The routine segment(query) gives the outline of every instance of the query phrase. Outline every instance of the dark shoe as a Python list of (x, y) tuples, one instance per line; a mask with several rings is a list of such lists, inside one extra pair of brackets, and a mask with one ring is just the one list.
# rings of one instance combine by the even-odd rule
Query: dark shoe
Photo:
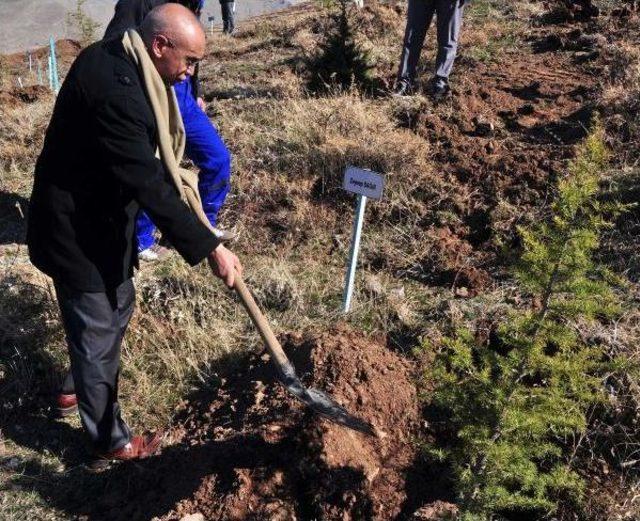
[(77, 412), (78, 408), (78, 403), (76, 394), (64, 394), (60, 393), (56, 398), (57, 408), (57, 412), (60, 417), (66, 417), (73, 414)]
[(163, 435), (162, 431), (144, 436), (133, 436), (129, 443), (117, 450), (106, 453), (98, 454), (98, 458), (102, 460), (119, 461), (124, 461), (142, 459), (149, 457), (158, 451), (160, 447)]
[(406, 96), (413, 95), (414, 91), (413, 85), (409, 82), (405, 80), (400, 80), (396, 85), (395, 90), (394, 88), (393, 96), (401, 97)]
[(432, 96), (435, 101), (440, 101), (450, 94), (450, 89), (449, 84), (447, 79), (442, 77), (436, 77), (433, 81), (432, 92)]

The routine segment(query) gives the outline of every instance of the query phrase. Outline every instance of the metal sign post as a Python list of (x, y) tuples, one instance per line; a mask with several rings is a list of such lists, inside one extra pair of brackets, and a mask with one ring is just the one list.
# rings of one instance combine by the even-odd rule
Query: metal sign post
[(353, 236), (343, 298), (343, 313), (348, 313), (350, 310), (355, 279), (355, 275), (362, 231), (366, 204), (368, 198), (381, 200), (384, 187), (384, 176), (371, 171), (354, 167), (348, 167), (344, 173), (343, 188), (347, 191), (358, 194), (356, 213), (353, 230)]
[(210, 32), (213, 37), (214, 31), (214, 26), (215, 16), (211, 16), (213, 15), (207, 17), (210, 25)]

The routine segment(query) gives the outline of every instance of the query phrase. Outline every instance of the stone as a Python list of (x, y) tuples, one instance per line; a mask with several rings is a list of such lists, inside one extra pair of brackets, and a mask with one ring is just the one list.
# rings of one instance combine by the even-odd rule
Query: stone
[(205, 521), (205, 518), (203, 514), (199, 513), (193, 513), (195, 514), (190, 514), (185, 516), (180, 519), (180, 521)]

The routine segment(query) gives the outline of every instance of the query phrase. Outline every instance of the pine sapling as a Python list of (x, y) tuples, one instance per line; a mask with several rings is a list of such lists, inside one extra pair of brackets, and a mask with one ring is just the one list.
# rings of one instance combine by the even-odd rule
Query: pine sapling
[(372, 67), (368, 53), (357, 43), (353, 26), (353, 21), (349, 15), (348, 4), (347, 0), (338, 0), (339, 8), (330, 15), (329, 28), (325, 40), (320, 43), (318, 51), (311, 59), (309, 65), (312, 75), (309, 85), (310, 89), (316, 92), (328, 90), (335, 87), (345, 89), (355, 85), (368, 88), (372, 82), (370, 72)]
[(603, 399), (603, 379), (608, 363), (602, 349), (588, 344), (580, 335), (579, 325), (588, 321), (605, 320), (615, 315), (618, 309), (611, 286), (612, 274), (592, 261), (601, 230), (610, 225), (606, 218), (621, 210), (619, 206), (597, 202), (599, 179), (608, 162), (601, 129), (597, 126), (579, 150), (566, 175), (558, 184), (557, 193), (548, 221), (518, 229), (524, 245), (521, 258), (514, 270), (515, 279), (530, 297), (531, 305), (523, 310), (513, 310), (509, 320), (500, 327), (489, 344), (477, 342), (469, 330), (459, 330), (443, 343), (431, 377), (436, 386), (432, 404), (448, 414), (455, 430), (455, 437), (429, 449), (432, 455), (446, 459), (453, 467), (463, 519), (488, 519), (495, 513), (541, 516), (553, 513), (561, 499), (579, 502), (583, 494), (583, 483), (568, 462), (564, 441), (568, 436), (585, 432), (587, 409)]

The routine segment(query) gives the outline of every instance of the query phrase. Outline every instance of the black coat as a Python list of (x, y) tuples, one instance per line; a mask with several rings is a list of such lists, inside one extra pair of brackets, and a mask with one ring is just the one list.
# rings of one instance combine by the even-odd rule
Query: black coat
[(181, 200), (173, 182), (156, 156), (156, 123), (135, 66), (126, 55), (121, 41), (116, 39), (98, 42), (84, 50), (75, 61), (59, 93), (41, 154), (37, 161), (33, 191), (30, 204), (27, 238), (30, 256), (34, 265), (52, 277), (82, 291), (101, 291), (118, 285), (132, 276), (137, 260), (137, 245), (134, 231), (136, 215), (141, 205), (181, 255), (193, 266), (201, 261), (218, 245), (217, 240)]

